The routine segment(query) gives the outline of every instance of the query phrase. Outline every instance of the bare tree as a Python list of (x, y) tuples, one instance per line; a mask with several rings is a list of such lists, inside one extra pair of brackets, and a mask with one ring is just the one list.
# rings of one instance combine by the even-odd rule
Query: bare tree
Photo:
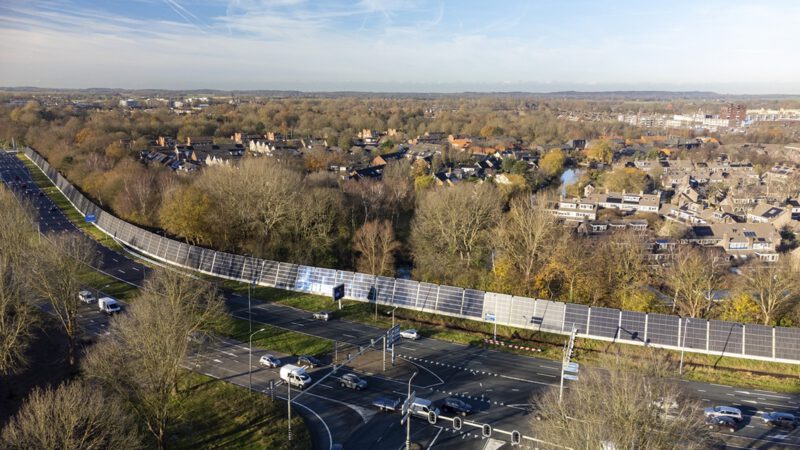
[(394, 233), (391, 224), (387, 220), (382, 221), (369, 221), (356, 232), (353, 238), (353, 249), (359, 253), (356, 264), (359, 271), (372, 274), (389, 276), (393, 274), (394, 266), (394, 253), (399, 247), (399, 243), (394, 238)]
[(673, 263), (667, 270), (665, 277), (674, 293), (674, 303), (673, 310), (677, 310), (682, 315), (692, 317), (702, 317), (706, 315), (712, 306), (713, 292), (723, 287), (723, 281), (727, 264), (725, 259), (711, 251), (693, 247), (681, 247), (676, 254)]
[(10, 191), (0, 188), (0, 224), (0, 254), (5, 255), (13, 263), (26, 259), (30, 253), (32, 238), (35, 233), (34, 223), (35, 213), (32, 207), (23, 201), (21, 204)]
[(759, 308), (762, 324), (768, 325), (774, 322), (778, 316), (790, 306), (792, 302), (798, 299), (798, 274), (788, 256), (775, 263), (766, 264), (757, 260), (743, 270), (741, 287), (744, 292), (754, 299)]
[(383, 171), (382, 178), (387, 191), (386, 195), (392, 214), (391, 214), (393, 224), (401, 211), (413, 206), (414, 192), (414, 182), (411, 176), (411, 163), (406, 159), (399, 161), (392, 161), (387, 164)]
[(76, 341), (79, 331), (77, 322), (79, 305), (78, 293), (81, 287), (80, 275), (96, 258), (94, 245), (84, 236), (77, 234), (51, 234), (47, 240), (42, 242), (41, 247), (35, 254), (30, 269), (30, 283), (33, 290), (37, 295), (47, 300), (52, 307), (52, 312), (58, 320), (68, 339), (69, 348), (68, 361), (70, 366), (74, 368), (76, 361)]
[(19, 450), (28, 449), (81, 450), (134, 449), (144, 448), (135, 423), (117, 400), (103, 396), (102, 390), (77, 382), (68, 382), (56, 388), (36, 388), (28, 397), (20, 410), (4, 428), (0, 442), (4, 448)]
[(499, 256), (511, 264), (520, 277), (520, 281), (524, 287), (522, 295), (530, 295), (534, 292), (533, 282), (536, 275), (552, 254), (559, 226), (548, 208), (548, 200), (543, 194), (520, 197), (512, 202), (511, 208), (498, 229), (495, 242)]
[(462, 183), (452, 187), (429, 191), (420, 199), (412, 226), (411, 240), (416, 267), (426, 278), (441, 282), (450, 282), (457, 276), (459, 268), (473, 268), (489, 254), (489, 233), (497, 224), (501, 217), (502, 199), (493, 185)]
[(32, 339), (34, 326), (37, 321), (37, 317), (31, 304), (29, 291), (23, 282), (15, 272), (19, 267), (15, 268), (11, 265), (10, 260), (6, 255), (0, 253), (0, 375), (13, 373), (25, 366), (27, 362), (26, 353)]
[(111, 334), (88, 353), (86, 360), (87, 374), (127, 401), (155, 438), (159, 449), (166, 448), (167, 432), (170, 422), (178, 417), (180, 401), (178, 394), (178, 382), (183, 373), (182, 366), (187, 356), (190, 335), (213, 326), (225, 317), (223, 300), (210, 284), (188, 278), (172, 271), (161, 271), (149, 279), (142, 294), (135, 300), (127, 313), (111, 323)]
[(640, 373), (626, 372), (616, 369), (605, 371), (595, 369), (582, 372), (579, 381), (572, 384), (564, 392), (563, 400), (559, 402), (559, 391), (556, 386), (533, 396), (532, 401), (535, 411), (537, 438), (561, 447), (577, 449), (592, 448), (602, 448), (605, 444), (617, 449), (634, 450), (706, 449), (714, 440), (703, 422), (703, 416), (696, 413), (698, 405), (681, 396), (678, 386), (661, 379), (642, 376)]

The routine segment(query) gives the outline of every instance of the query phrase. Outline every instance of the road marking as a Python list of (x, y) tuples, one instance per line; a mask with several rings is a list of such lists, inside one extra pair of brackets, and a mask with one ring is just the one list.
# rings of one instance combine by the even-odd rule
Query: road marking
[(347, 334), (342, 334), (342, 336), (347, 337), (352, 339), (356, 339), (356, 336), (354, 336)]
[(291, 324), (302, 327), (306, 325), (300, 323), (294, 322), (290, 322)]
[(124, 274), (125, 272), (123, 270), (119, 269), (117, 269), (118, 272)]
[(220, 350), (220, 352), (227, 355), (232, 357), (236, 357), (237, 355), (233, 353), (222, 350)]
[(218, 359), (213, 359), (213, 361), (219, 364), (222, 364), (222, 361)]
[(440, 429), (439, 430), (431, 442), (426, 449), (426, 450), (430, 450), (433, 446), (435, 442), (441, 433), (443, 429), (442, 427), (435, 427)]

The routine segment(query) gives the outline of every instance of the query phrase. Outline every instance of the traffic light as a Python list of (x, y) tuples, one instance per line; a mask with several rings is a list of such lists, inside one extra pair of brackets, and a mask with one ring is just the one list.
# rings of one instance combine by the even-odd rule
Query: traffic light
[(463, 423), (461, 417), (456, 416), (453, 420), (453, 428), (457, 431), (461, 430)]
[(429, 411), (428, 416), (428, 422), (431, 424), (436, 424), (438, 418), (436, 412), (434, 411)]
[(482, 427), (482, 436), (486, 438), (492, 437), (491, 436), (492, 432), (492, 428), (491, 425), (487, 424), (484, 424)]
[(519, 445), (521, 442), (521, 435), (519, 431), (512, 431), (511, 434), (511, 443), (514, 445)]

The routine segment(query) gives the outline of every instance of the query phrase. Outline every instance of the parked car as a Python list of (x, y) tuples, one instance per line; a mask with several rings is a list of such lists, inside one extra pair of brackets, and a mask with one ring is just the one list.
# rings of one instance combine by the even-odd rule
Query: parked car
[(313, 319), (328, 321), (330, 318), (330, 314), (332, 314), (328, 311), (319, 311), (312, 314)]
[(715, 407), (704, 408), (704, 415), (707, 417), (728, 417), (738, 422), (742, 420), (742, 414), (740, 409), (732, 407), (726, 406), (713, 406)]
[(311, 356), (300, 356), (297, 361), (297, 365), (301, 367), (308, 368), (314, 368), (320, 366), (321, 362), (317, 359)]
[(737, 429), (737, 421), (731, 417), (725, 416), (706, 416), (705, 423), (709, 429), (723, 430), (727, 430), (734, 433)]
[(94, 295), (91, 291), (87, 290), (83, 290), (79, 292), (78, 296), (81, 302), (89, 304), (93, 303), (97, 300), (96, 299)]
[(469, 404), (457, 398), (449, 397), (444, 399), (442, 406), (442, 411), (450, 412), (464, 416), (472, 412), (473, 407)]
[(344, 375), (340, 378), (340, 386), (356, 390), (361, 390), (367, 388), (367, 381), (362, 379), (353, 373), (349, 373)]
[(398, 398), (387, 397), (385, 396), (381, 396), (374, 400), (372, 404), (380, 410), (383, 411), (387, 411), (391, 412), (399, 409), (402, 401)]
[(404, 330), (399, 333), (402, 338), (410, 339), (412, 340), (416, 340), (420, 337), (416, 329), (406, 329), (408, 330)]
[(266, 354), (261, 356), (258, 363), (262, 366), (273, 368), (278, 368), (281, 364), (281, 360), (270, 354)]
[(800, 426), (800, 418), (790, 413), (780, 412), (770, 412), (762, 414), (762, 421), (766, 424), (773, 427), (794, 429)]

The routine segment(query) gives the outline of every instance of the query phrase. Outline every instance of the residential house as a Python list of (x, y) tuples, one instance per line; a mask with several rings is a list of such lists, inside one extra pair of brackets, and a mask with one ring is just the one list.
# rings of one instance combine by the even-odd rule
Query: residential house
[(747, 215), (748, 222), (757, 223), (771, 223), (778, 231), (788, 224), (792, 219), (792, 211), (790, 208), (777, 206), (766, 203), (762, 203), (755, 206)]
[(581, 221), (588, 220), (593, 221), (597, 219), (597, 204), (592, 202), (576, 198), (570, 200), (562, 197), (555, 207), (551, 211), (555, 216), (568, 222)]
[(619, 193), (606, 191), (605, 193), (593, 193), (587, 201), (597, 204), (599, 208), (603, 208), (618, 209), (624, 211), (629, 211), (653, 213), (658, 213), (660, 205), (660, 193), (652, 194), (644, 194), (641, 190), (638, 194), (625, 192)]
[(756, 223), (736, 224), (721, 223), (708, 225), (700, 225), (692, 227), (691, 234), (687, 238), (683, 239), (684, 243), (694, 243), (706, 246), (713, 246), (722, 248), (729, 255), (738, 259), (756, 258), (766, 261), (776, 261), (778, 257), (777, 248), (781, 240), (780, 234), (771, 224), (763, 223)]
[(194, 137), (186, 137), (186, 145), (197, 146), (209, 146), (213, 144), (213, 136), (196, 136)]

